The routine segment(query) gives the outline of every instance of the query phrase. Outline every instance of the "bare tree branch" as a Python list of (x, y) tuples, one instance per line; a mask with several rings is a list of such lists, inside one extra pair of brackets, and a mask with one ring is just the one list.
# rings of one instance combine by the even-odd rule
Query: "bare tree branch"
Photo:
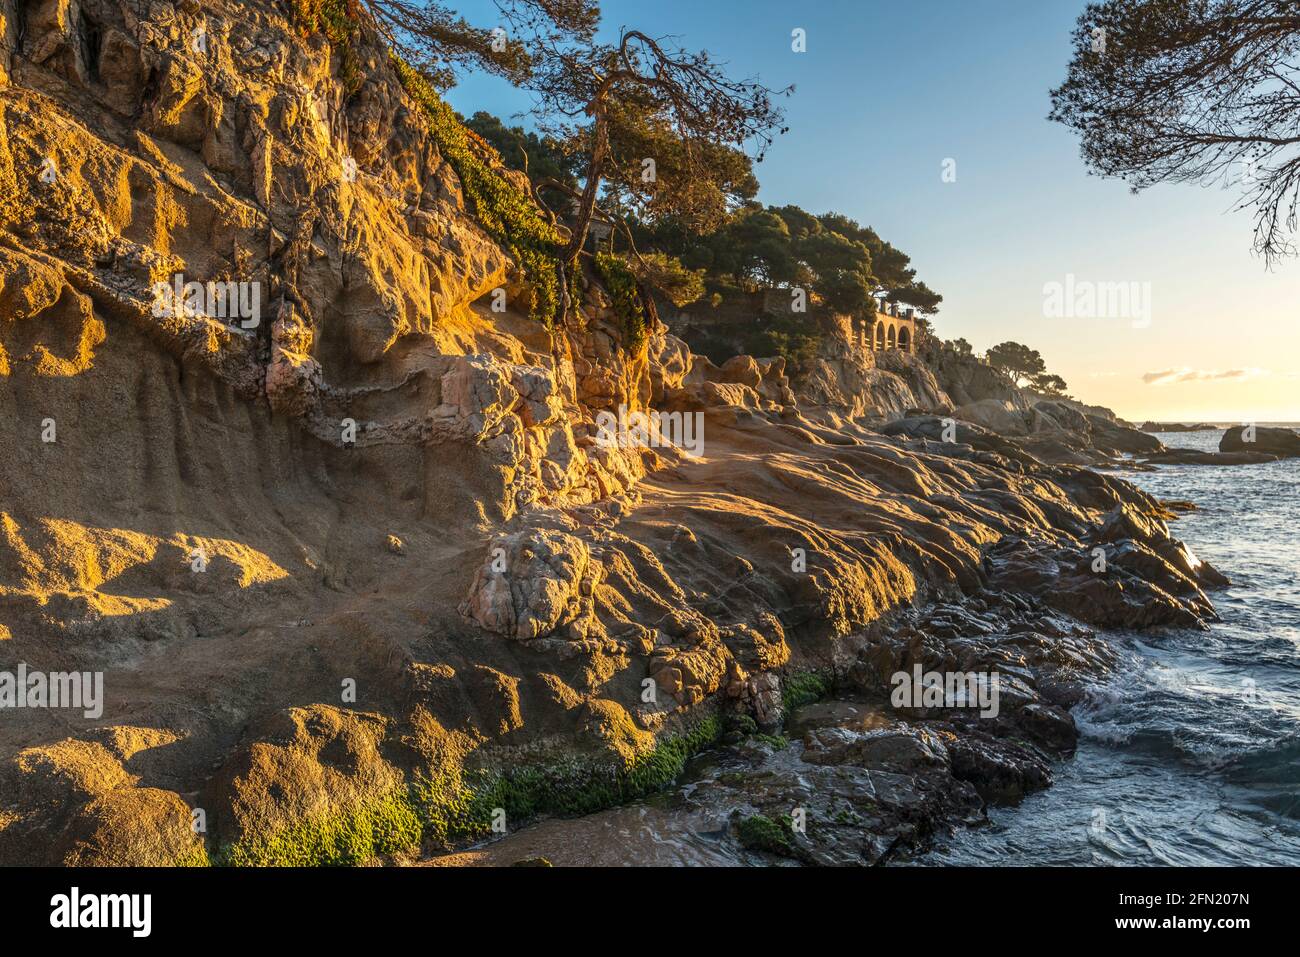
[(1290, 0), (1107, 0), (1088, 4), (1074, 33), (1075, 51), (1065, 83), (1052, 92), (1052, 118), (1079, 133), (1084, 161), (1099, 174), (1124, 179), (1137, 191), (1162, 182), (1217, 182), (1239, 188), (1242, 207), (1255, 210), (1255, 248), (1270, 266), (1280, 257), (1292, 254), (1300, 176), (1300, 76), (1293, 61), (1300, 52), (1300, 4)]

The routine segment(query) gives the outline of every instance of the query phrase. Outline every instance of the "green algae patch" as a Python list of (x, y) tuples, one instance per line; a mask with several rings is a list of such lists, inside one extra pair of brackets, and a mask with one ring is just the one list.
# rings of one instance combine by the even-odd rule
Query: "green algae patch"
[(807, 671), (786, 675), (782, 682), (782, 703), (787, 714), (793, 709), (818, 701), (829, 695), (831, 688), (831, 682), (821, 673), (813, 671)]
[(256, 836), (237, 843), (220, 854), (217, 863), (230, 866), (306, 867), (358, 865), (379, 856), (419, 850), (423, 828), (416, 810), (407, 793), (395, 792), (388, 796), (363, 800), (344, 812), (316, 816), (267, 836)]
[(722, 728), (720, 719), (715, 715), (700, 720), (686, 732), (668, 737), (648, 753), (634, 760), (631, 767), (624, 772), (620, 782), (626, 800), (638, 798), (666, 786), (680, 775), (689, 759), (713, 743), (721, 736)]
[(487, 837), (541, 815), (580, 816), (631, 801), (667, 786), (681, 774), (688, 760), (720, 737), (721, 721), (710, 715), (681, 733), (666, 736), (650, 750), (614, 765), (579, 759), (501, 771), (452, 769), (417, 776), (413, 784), (386, 796), (364, 799), (345, 811), (316, 816), (268, 835), (255, 835), (228, 847), (216, 855), (212, 863), (229, 866), (355, 866), (377, 858), (418, 852), (422, 847), (449, 847)]
[(761, 814), (755, 814), (744, 819), (737, 826), (737, 834), (743, 846), (750, 850), (762, 851), (789, 857), (795, 856), (795, 849), (792, 842), (793, 832), (793, 819), (788, 815), (782, 815), (778, 821)]
[(682, 732), (664, 737), (652, 749), (624, 760), (621, 766), (575, 759), (564, 762), (515, 768), (505, 771), (452, 772), (439, 778), (419, 781), (412, 790), (426, 825), (428, 838), (444, 847), (488, 836), (503, 823), (509, 827), (541, 815), (582, 816), (635, 800), (666, 787), (680, 776), (688, 760), (721, 737), (721, 720), (709, 715)]

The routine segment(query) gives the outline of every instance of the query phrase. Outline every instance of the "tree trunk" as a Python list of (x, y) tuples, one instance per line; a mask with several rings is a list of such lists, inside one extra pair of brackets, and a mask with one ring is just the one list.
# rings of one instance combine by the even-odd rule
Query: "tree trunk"
[(594, 216), (599, 186), (602, 178), (607, 149), (606, 134), (606, 122), (603, 109), (596, 112), (595, 123), (593, 131), (593, 146), (586, 173), (584, 188), (580, 201), (576, 220), (564, 258), (566, 264), (574, 264), (585, 244), (590, 224)]

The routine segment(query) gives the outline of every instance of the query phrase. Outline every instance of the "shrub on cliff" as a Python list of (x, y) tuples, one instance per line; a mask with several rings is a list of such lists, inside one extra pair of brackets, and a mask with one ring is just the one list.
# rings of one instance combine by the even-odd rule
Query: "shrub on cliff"
[(622, 258), (611, 253), (598, 253), (595, 258), (597, 270), (613, 301), (613, 307), (621, 322), (624, 334), (623, 345), (631, 354), (638, 352), (647, 339), (646, 311), (635, 275)]
[(293, 0), (294, 20), (305, 37), (319, 32), (327, 38), (339, 59), (339, 77), (347, 93), (355, 92), (362, 80), (359, 63), (354, 47), (360, 24), (360, 11), (355, 0)]
[(635, 257), (628, 263), (642, 284), (661, 294), (677, 306), (681, 307), (697, 301), (705, 295), (704, 271), (687, 269), (678, 259), (661, 252), (649, 252)]
[(820, 333), (815, 326), (788, 316), (764, 317), (764, 326), (749, 333), (745, 340), (744, 352), (759, 357), (783, 357), (789, 366), (797, 366), (810, 360), (816, 356), (821, 339)]

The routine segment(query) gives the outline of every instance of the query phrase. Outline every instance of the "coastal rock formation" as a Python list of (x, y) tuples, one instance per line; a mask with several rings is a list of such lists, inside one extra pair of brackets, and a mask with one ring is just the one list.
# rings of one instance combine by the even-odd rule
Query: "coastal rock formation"
[(584, 599), (588, 605), (603, 566), (593, 562), (585, 543), (571, 535), (547, 530), (530, 530), (493, 544), (489, 561), (480, 569), (461, 613), (488, 630), (514, 639), (525, 640), (549, 635), (562, 625), (577, 622), (591, 611), (583, 609)]
[(1162, 449), (1142, 454), (1143, 464), (1188, 465), (1217, 465), (1222, 466), (1262, 464), (1300, 455), (1300, 435), (1291, 429), (1245, 426), (1226, 430), (1220, 441), (1218, 452), (1182, 448)]
[(1020, 445), (1045, 461), (1078, 464), (1105, 464), (1121, 455), (1158, 454), (1164, 450), (1163, 444), (1151, 435), (1119, 423), (1114, 418), (1087, 412), (1073, 402), (1030, 397), (1027, 407), (1008, 399), (986, 398), (960, 406), (953, 413), (955, 418), (978, 425), (996, 434), (1018, 439)]
[(785, 359), (778, 357), (759, 359), (746, 355), (734, 356), (719, 367), (706, 357), (692, 354), (686, 343), (661, 328), (651, 339), (648, 348), (648, 373), (651, 387), (650, 402), (656, 408), (672, 411), (696, 411), (719, 405), (734, 405), (772, 412), (795, 407), (796, 401), (786, 374)]
[(1239, 426), (1227, 430), (1220, 441), (1219, 450), (1225, 453), (1259, 453), (1285, 457), (1300, 456), (1300, 434), (1291, 429), (1247, 426)]
[(1186, 432), (1218, 431), (1218, 426), (1206, 423), (1187, 424), (1181, 423), (1167, 423), (1148, 421), (1141, 426), (1141, 430), (1147, 432), (1175, 433)]
[(836, 426), (863, 419), (890, 420), (913, 410), (944, 412), (952, 410), (951, 401), (928, 366), (914, 355), (898, 351), (870, 352), (846, 330), (833, 323), (824, 336), (817, 356), (799, 369), (793, 383), (804, 414)]
[(1257, 464), (1276, 461), (1283, 456), (1273, 453), (1250, 451), (1216, 452), (1205, 452), (1192, 449), (1174, 448), (1148, 454), (1142, 458), (1143, 464), (1212, 465), (1242, 465)]
[[(580, 307), (550, 326), (525, 314), (527, 275), (478, 220), (449, 152), (390, 64), (379, 38), (361, 31), (352, 48), (357, 75), (344, 83), (340, 54), (266, 0), (170, 3), (123, 0), (26, 3), (25, 37), (0, 62), (0, 520), (0, 671), (102, 675), (103, 699), (78, 708), (0, 708), (0, 863), (345, 863), (408, 859), (485, 835), (498, 808), (513, 827), (539, 813), (581, 813), (647, 793), (740, 717), (774, 729), (793, 707), (800, 677), (815, 669), (883, 694), (891, 667), (994, 666), (1012, 676), (1004, 725), (909, 713), (887, 737), (811, 736), (809, 802), (837, 794), (880, 825), (854, 831), (876, 861), (897, 841), (1047, 783), (1052, 757), (1071, 747), (1069, 662), (1106, 665), (1079, 624), (1193, 624), (1213, 615), (1203, 590), (1219, 580), (1171, 538), (1159, 503), (1127, 484), (1044, 454), (1051, 441), (1115, 455), (1132, 439), (1104, 416), (1010, 402), (1027, 430), (1010, 437), (963, 423), (946, 443), (943, 419), (990, 397), (972, 377), (956, 392), (915, 356), (827, 357), (796, 377), (781, 359), (703, 360), (658, 327), (635, 349), (592, 273), (579, 277)], [(601, 417), (650, 410), (700, 426), (696, 451), (656, 440), (605, 441)], [(167, 298), (175, 280), (234, 284), (249, 310), (218, 317)], [(850, 860), (833, 842), (810, 860)], [(18, 22), (13, 0), (0, 0), (6, 25)], [(505, 313), (483, 300), (505, 289)]]
[(1015, 411), (1027, 412), (1030, 404), (1027, 395), (1011, 383), (1006, 376), (985, 363), (979, 362), (968, 356), (960, 356), (947, 352), (942, 352), (937, 356), (935, 370), (937, 378), (956, 407), (963, 407), (985, 400), (993, 400), (1009, 403)]

